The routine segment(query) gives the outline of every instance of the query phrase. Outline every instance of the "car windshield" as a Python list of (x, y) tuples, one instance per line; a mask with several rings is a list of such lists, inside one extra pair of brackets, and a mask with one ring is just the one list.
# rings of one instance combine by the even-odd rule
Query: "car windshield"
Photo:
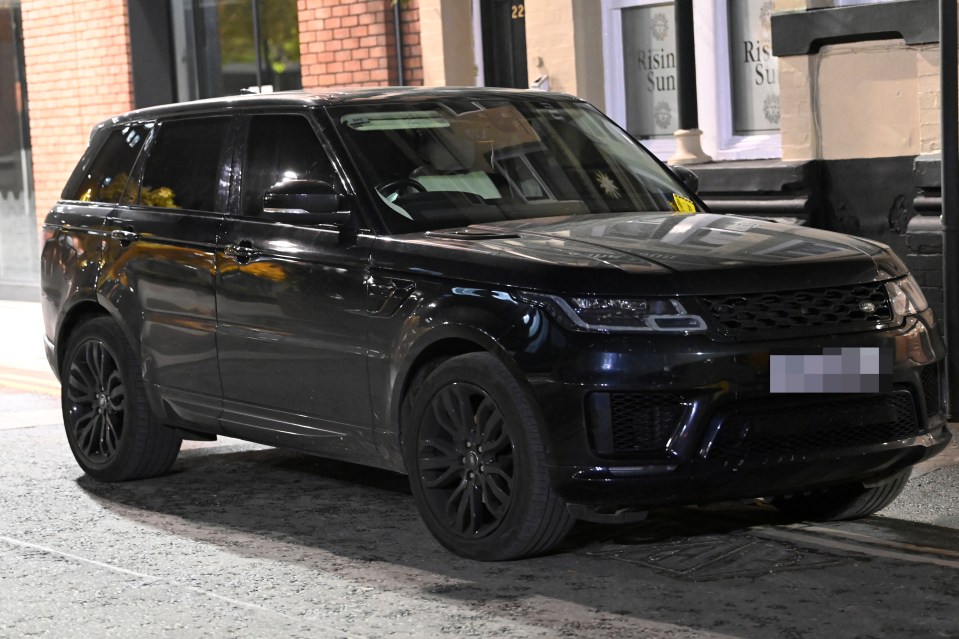
[(656, 211), (696, 212), (697, 206), (682, 184), (616, 125), (583, 102), (495, 97), (487, 99), (470, 98), (404, 103), (348, 106), (329, 108), (331, 118), (363, 179), (374, 188), (387, 225), (393, 233), (432, 230), (482, 223), (553, 216)]

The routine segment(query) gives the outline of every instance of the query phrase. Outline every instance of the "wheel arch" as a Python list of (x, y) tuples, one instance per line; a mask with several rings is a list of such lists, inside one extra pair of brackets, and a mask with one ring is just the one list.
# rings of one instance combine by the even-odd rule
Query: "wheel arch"
[[(103, 305), (92, 299), (85, 299), (76, 303), (65, 313), (58, 329), (55, 344), (56, 370), (58, 374), (62, 369), (64, 357), (71, 337), (78, 327), (88, 320), (99, 317), (108, 317), (116, 321), (116, 317)], [(127, 328), (122, 323), (116, 322), (125, 336), (134, 352), (138, 352), (135, 343), (131, 339)]]
[(525, 375), (510, 355), (497, 340), (486, 333), (473, 327), (449, 324), (432, 331), (421, 339), (405, 359), (404, 365), (399, 369), (393, 389), (391, 404), (391, 420), (396, 429), (397, 443), (401, 448), (404, 428), (404, 421), (408, 418), (415, 392), (414, 386), (422, 382), (428, 374), (443, 362), (460, 355), (477, 352), (485, 352), (496, 358), (511, 372), (521, 385), (528, 387), (528, 382)]

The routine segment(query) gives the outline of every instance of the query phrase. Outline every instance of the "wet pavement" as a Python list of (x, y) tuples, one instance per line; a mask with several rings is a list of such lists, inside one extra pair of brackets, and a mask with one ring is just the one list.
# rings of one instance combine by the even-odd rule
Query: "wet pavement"
[(0, 636), (291, 637), (422, 637), (445, 636), (568, 637), (959, 637), (959, 518), (959, 454), (956, 447), (920, 468), (899, 500), (877, 516), (839, 524), (793, 524), (762, 504), (735, 504), (656, 511), (644, 522), (627, 526), (579, 524), (562, 548), (550, 556), (516, 562), (485, 564), (454, 558), (432, 539), (419, 518), (403, 476), (226, 439), (207, 443), (187, 443), (169, 476), (142, 481), (105, 485), (85, 477), (72, 459), (61, 427), (50, 375), (0, 358)]

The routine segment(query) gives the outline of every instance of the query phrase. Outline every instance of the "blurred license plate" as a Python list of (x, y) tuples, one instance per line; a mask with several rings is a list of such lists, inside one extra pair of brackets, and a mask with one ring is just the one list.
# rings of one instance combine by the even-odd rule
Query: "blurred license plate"
[(837, 347), (811, 351), (790, 351), (770, 354), (770, 393), (886, 393), (892, 391), (892, 372), (893, 354), (891, 350), (877, 347)]

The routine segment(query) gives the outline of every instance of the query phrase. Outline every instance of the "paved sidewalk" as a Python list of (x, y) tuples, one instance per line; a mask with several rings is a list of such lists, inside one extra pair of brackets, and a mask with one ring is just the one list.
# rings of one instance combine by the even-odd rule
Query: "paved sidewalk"
[(0, 299), (0, 386), (21, 390), (55, 395), (59, 395), (60, 387), (45, 357), (43, 343), (43, 325), (40, 304), (36, 302), (4, 301)]

